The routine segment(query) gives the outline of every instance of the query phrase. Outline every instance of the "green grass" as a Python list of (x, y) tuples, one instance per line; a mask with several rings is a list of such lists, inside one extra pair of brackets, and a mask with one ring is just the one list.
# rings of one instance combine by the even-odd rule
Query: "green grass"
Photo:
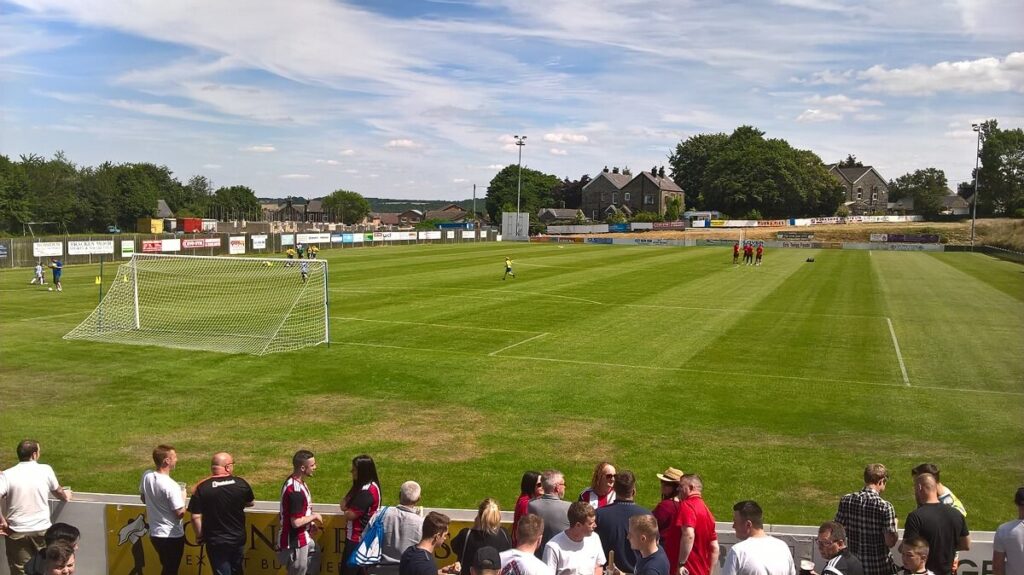
[[(671, 465), (703, 474), (708, 502), (719, 518), (729, 518), (732, 502), (751, 497), (763, 504), (769, 522), (812, 524), (831, 518), (839, 495), (858, 488), (864, 464), (881, 461), (893, 470), (887, 496), (902, 519), (913, 507), (909, 468), (926, 460), (941, 465), (944, 481), (967, 505), (972, 529), (992, 529), (1013, 512), (1008, 501), (1024, 475), (1024, 267), (978, 254), (770, 250), (763, 267), (732, 267), (728, 249), (482, 244), (375, 248), (320, 252), (330, 260), (332, 345), (259, 357), (60, 339), (97, 305), (96, 266), (68, 266), (62, 295), (28, 285), (31, 270), (0, 271), (0, 466), (13, 464), (15, 443), (24, 436), (38, 438), (62, 482), (79, 491), (133, 493), (154, 444), (175, 444), (181, 457), (175, 477), (191, 483), (205, 474), (210, 453), (229, 449), (261, 499), (274, 499), (296, 448), (313, 448), (321, 466), (311, 485), (317, 502), (338, 500), (346, 488), (350, 458), (366, 451), (377, 460), (387, 502), (394, 502), (401, 481), (420, 480), (426, 505), (471, 508), (484, 496), (495, 496), (509, 510), (524, 469), (564, 469), (572, 493), (584, 488), (595, 462), (605, 458), (639, 475), (639, 502), (654, 506), (658, 486), (654, 474)], [(911, 385), (903, 379), (886, 318), (898, 338)], [(516, 260), (517, 279), (500, 280), (506, 253)]]

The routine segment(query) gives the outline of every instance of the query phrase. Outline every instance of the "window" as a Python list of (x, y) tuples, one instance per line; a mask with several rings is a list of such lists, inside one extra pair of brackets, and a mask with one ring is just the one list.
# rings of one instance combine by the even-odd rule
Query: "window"
[(625, 192), (624, 195), (624, 202), (629, 202), (630, 200), (630, 194), (629, 192)]
[(613, 204), (617, 202), (617, 196), (618, 196), (617, 192), (612, 192), (611, 196), (611, 200)]
[(859, 187), (858, 186), (856, 193), (856, 198), (857, 200), (861, 200), (863, 195), (863, 189)]
[(600, 200), (602, 203), (606, 201), (606, 195), (603, 191), (600, 196)]
[(878, 197), (878, 187), (876, 186), (872, 186), (871, 192), (871, 202), (874, 203), (877, 201)]
[(644, 204), (647, 205), (653, 205), (654, 203), (654, 196), (650, 194), (645, 194), (644, 197)]

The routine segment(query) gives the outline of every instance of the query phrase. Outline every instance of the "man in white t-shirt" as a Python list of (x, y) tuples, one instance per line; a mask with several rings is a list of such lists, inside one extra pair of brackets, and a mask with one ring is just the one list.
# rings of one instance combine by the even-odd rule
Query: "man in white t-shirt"
[(594, 531), (596, 527), (596, 513), (589, 503), (578, 501), (572, 504), (567, 513), (570, 527), (553, 537), (545, 546), (542, 560), (558, 575), (603, 575), (603, 567), (606, 563), (600, 538)]
[(786, 543), (765, 533), (763, 527), (763, 513), (761, 508), (756, 502), (747, 500), (736, 503), (733, 508), (733, 529), (740, 542), (732, 546), (727, 554), (721, 575), (796, 575), (792, 552)]
[(184, 533), (182, 521), (185, 511), (185, 487), (172, 479), (170, 473), (176, 467), (177, 457), (174, 447), (167, 445), (159, 445), (154, 449), (152, 454), (156, 469), (146, 472), (142, 477), (139, 490), (142, 501), (146, 504), (150, 540), (159, 557), (162, 566), (161, 575), (176, 575), (184, 552)]
[(554, 570), (544, 562), (536, 557), (535, 553), (543, 537), (544, 525), (543, 519), (539, 515), (528, 514), (521, 517), (516, 529), (518, 546), (500, 553), (501, 565), (502, 569), (500, 575), (554, 575)]
[(26, 564), (43, 548), (45, 531), (51, 526), (48, 495), (64, 501), (71, 501), (71, 490), (61, 488), (50, 465), (38, 463), (40, 448), (38, 442), (31, 440), (22, 440), (17, 447), (18, 464), (0, 473), (0, 500), (2, 504), (0, 516), (0, 534), (6, 535), (6, 553), (11, 575), (22, 575)]

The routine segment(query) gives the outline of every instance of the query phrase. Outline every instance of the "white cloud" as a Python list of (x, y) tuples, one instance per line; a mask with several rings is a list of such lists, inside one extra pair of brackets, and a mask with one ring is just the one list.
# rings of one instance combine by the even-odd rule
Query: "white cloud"
[(468, 181), (467, 179), (463, 178), (455, 178), (451, 181), (454, 183), (464, 183)]
[(413, 149), (418, 148), (421, 146), (410, 139), (394, 139), (389, 141), (386, 145), (386, 147), (390, 148)]
[(883, 65), (877, 65), (858, 73), (858, 78), (867, 82), (862, 89), (899, 95), (927, 95), (939, 92), (983, 93), (988, 92), (1024, 92), (1024, 52), (1013, 52), (1001, 60), (994, 57), (966, 61), (940, 62), (931, 66), (916, 65), (905, 68), (888, 68)]
[(839, 72), (830, 70), (825, 70), (813, 73), (809, 78), (800, 78), (794, 77), (789, 80), (798, 84), (816, 85), (837, 85), (846, 84), (854, 80), (855, 72), (852, 70), (848, 70)]
[[(358, 174), (360, 170), (356, 169), (350, 168), (343, 171), (346, 173), (349, 174)], [(376, 177), (374, 176), (370, 175), (372, 176), (370, 177)]]
[(580, 134), (562, 133), (548, 133), (543, 136), (544, 141), (559, 144), (581, 144), (589, 142), (589, 138), (585, 135)]
[(222, 164), (211, 163), (207, 163), (202, 166), (203, 168), (208, 169), (218, 169), (222, 168)]
[(341, 156), (352, 156), (356, 153), (355, 150), (351, 149), (347, 149), (340, 151), (338, 154)]
[(291, 174), (286, 174), (279, 176), (282, 179), (308, 179), (312, 177), (309, 174), (293, 173)]
[(826, 109), (840, 113), (850, 113), (857, 112), (866, 107), (882, 106), (882, 102), (870, 99), (861, 99), (851, 98), (841, 94), (826, 96), (815, 95), (803, 100), (804, 103), (820, 109)]
[(240, 151), (250, 152), (257, 153), (268, 153), (275, 152), (276, 148), (272, 145), (253, 145), (244, 148), (240, 148)]
[(125, 100), (107, 100), (106, 103), (111, 106), (120, 109), (128, 111), (160, 117), (192, 121), (219, 123), (226, 123), (223, 119), (218, 117), (200, 113), (185, 109), (175, 107), (161, 103), (149, 103)]
[(340, 163), (336, 160), (330, 159), (316, 159), (314, 163), (318, 164), (333, 165), (337, 165)]
[(494, 170), (499, 171), (505, 168), (509, 164), (492, 164), (485, 166), (484, 169), (490, 170)]
[(825, 111), (817, 109), (807, 109), (796, 118), (797, 122), (824, 122), (837, 121), (842, 119), (842, 115), (837, 113)]
[(552, 155), (561, 156), (565, 156), (569, 153), (565, 150), (556, 148), (552, 148), (548, 151)]

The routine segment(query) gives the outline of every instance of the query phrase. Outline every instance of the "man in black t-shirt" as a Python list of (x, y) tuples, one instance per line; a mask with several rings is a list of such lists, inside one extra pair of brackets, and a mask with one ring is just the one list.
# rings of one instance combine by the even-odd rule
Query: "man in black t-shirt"
[(938, 498), (938, 483), (934, 475), (923, 473), (915, 477), (915, 497), (919, 505), (917, 509), (910, 513), (906, 521), (903, 539), (908, 540), (920, 536), (928, 542), (929, 550), (926, 567), (936, 575), (951, 575), (954, 556), (957, 550), (964, 551), (970, 549), (970, 535), (964, 516), (951, 506), (941, 503)]
[(207, 555), (215, 575), (242, 575), (243, 571), (246, 537), (244, 508), (254, 505), (254, 494), (250, 486), (244, 479), (233, 475), (233, 458), (229, 453), (219, 452), (213, 456), (211, 463), (211, 476), (198, 483), (189, 502), (188, 506), (197, 541), (206, 545)]

